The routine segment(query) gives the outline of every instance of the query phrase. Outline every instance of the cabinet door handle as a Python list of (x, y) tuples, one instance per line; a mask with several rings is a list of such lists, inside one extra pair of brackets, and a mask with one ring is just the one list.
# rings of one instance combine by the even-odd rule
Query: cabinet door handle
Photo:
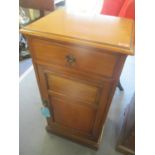
[(65, 57), (68, 64), (69, 63), (71, 65), (75, 63), (76, 62), (76, 58), (72, 55), (68, 55)]

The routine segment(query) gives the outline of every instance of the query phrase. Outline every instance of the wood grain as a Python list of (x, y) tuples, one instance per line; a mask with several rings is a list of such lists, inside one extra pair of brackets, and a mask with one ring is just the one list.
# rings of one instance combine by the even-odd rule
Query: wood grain
[(33, 36), (38, 36), (42, 38), (46, 38), (64, 41), (79, 44), (87, 45), (99, 48), (104, 48), (110, 51), (114, 51), (118, 53), (127, 54), (133, 55), (134, 53), (132, 44), (133, 36), (134, 22), (133, 20), (115, 17), (104, 16), (102, 15), (90, 16), (92, 17), (78, 15), (73, 13), (70, 13), (63, 9), (59, 9), (51, 13), (41, 20), (39, 20), (36, 22), (29, 25), (22, 29), (21, 30), (22, 33)]
[(78, 100), (84, 101), (87, 102), (91, 104), (97, 104), (96, 101), (97, 96), (98, 92), (98, 88), (81, 82), (79, 82), (75, 80), (74, 81), (67, 78), (65, 78), (58, 76), (53, 75), (49, 75), (48, 77), (48, 81), (49, 89), (60, 94), (63, 94), (65, 96), (69, 96), (69, 98), (74, 99), (79, 98)]
[[(104, 75), (110, 77), (112, 76), (118, 57), (119, 56), (99, 51), (97, 52), (93, 50), (90, 48), (84, 48), (77, 46), (78, 47), (72, 46), (68, 46), (64, 44), (63, 45), (55, 42), (51, 42), (38, 39), (36, 39), (34, 38), (32, 42), (33, 49), (36, 59), (35, 57), (36, 60), (53, 64), (69, 67), (80, 70), (87, 71), (98, 74)], [(67, 55), (71, 55), (75, 57), (75, 63), (71, 65), (66, 61), (66, 56), (69, 56)]]
[(22, 29), (21, 32), (27, 36), (30, 50), (32, 57), (36, 75), (42, 99), (47, 101), (46, 106), (50, 109), (51, 117), (47, 119), (47, 130), (79, 142), (94, 148), (98, 148), (101, 139), (102, 131), (111, 102), (127, 56), (129, 54), (134, 54), (133, 37), (133, 21), (115, 17), (105, 16), (84, 17), (71, 14), (64, 10), (61, 9)]

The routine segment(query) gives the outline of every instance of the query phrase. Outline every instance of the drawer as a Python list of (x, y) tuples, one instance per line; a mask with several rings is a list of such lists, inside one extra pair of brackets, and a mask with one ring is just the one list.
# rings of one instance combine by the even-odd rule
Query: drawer
[(92, 74), (96, 74), (103, 75), (107, 77), (112, 77), (118, 58), (118, 56), (113, 54), (111, 54), (101, 51), (97, 51), (91, 48), (87, 48), (83, 47), (67, 45), (54, 42), (47, 41), (34, 38), (33, 39), (31, 43), (34, 56), (35, 60), (39, 62), (39, 61), (44, 62), (47, 64), (51, 64), (58, 65), (69, 68), (79, 70), (84, 72), (88, 72)]

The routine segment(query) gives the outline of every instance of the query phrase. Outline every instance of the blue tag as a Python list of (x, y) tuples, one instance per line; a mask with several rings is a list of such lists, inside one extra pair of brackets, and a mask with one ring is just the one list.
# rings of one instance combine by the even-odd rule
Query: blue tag
[(42, 115), (47, 118), (51, 117), (49, 109), (46, 107), (42, 107), (41, 110)]

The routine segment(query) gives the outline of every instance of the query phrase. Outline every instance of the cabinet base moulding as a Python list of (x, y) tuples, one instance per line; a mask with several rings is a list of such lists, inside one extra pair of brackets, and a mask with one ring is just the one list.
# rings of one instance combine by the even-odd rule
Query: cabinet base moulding
[(99, 141), (88, 140), (88, 139), (81, 137), (71, 134), (67, 133), (63, 131), (60, 131), (56, 129), (49, 127), (51, 126), (46, 126), (46, 128), (45, 128), (48, 133), (54, 134), (68, 139), (74, 142), (75, 141), (80, 144), (82, 144), (86, 146), (95, 150), (98, 150), (99, 148), (102, 137), (102, 133), (99, 139)]

